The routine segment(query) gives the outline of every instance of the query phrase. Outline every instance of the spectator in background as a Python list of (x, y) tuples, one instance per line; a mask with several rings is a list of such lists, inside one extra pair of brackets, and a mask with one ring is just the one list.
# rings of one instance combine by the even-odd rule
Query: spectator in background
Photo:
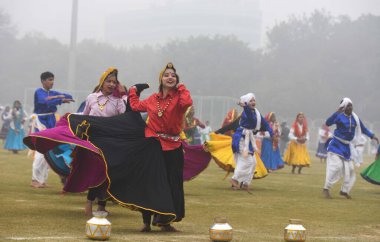
[(209, 124), (209, 121), (207, 121), (205, 122), (205, 126), (204, 128), (200, 128), (201, 140), (201, 144), (202, 144), (206, 141), (210, 140), (210, 135), (209, 135), (212, 131), (212, 129)]
[(183, 130), (185, 134), (187, 139), (187, 143), (190, 145), (197, 145), (201, 144), (201, 135), (199, 131), (198, 127), (203, 129), (205, 126), (199, 119), (194, 116), (195, 110), (194, 111), (194, 106), (190, 106), (185, 113), (184, 126)]
[(3, 123), (2, 126), (0, 133), (0, 139), (6, 140), (5, 139), (6, 137), (10, 128), (11, 118), (11, 111), (9, 106), (6, 106), (4, 110), (1, 115), (1, 119)]
[(326, 124), (323, 124), (321, 128), (319, 128), (318, 137), (318, 145), (316, 155), (319, 159), (320, 157), (320, 162), (326, 162), (327, 154), (327, 150), (326, 143), (328, 140), (328, 139), (332, 137), (332, 134), (329, 128)]
[(23, 143), (23, 139), (25, 135), (24, 128), (23, 126), (26, 119), (27, 119), (27, 115), (22, 106), (20, 101), (16, 100), (13, 105), (13, 107), (10, 113), (6, 118), (11, 121), (10, 122), (9, 131), (6, 138), (4, 146), (4, 150), (5, 149), (12, 151), (15, 155), (16, 154), (21, 150), (25, 150), (27, 148)]
[(287, 123), (286, 122), (282, 122), (280, 126), (281, 133), (280, 138), (280, 153), (283, 158), (284, 152), (286, 150), (289, 140), (290, 140), (288, 136), (289, 136), (289, 131), (291, 130), (287, 127)]

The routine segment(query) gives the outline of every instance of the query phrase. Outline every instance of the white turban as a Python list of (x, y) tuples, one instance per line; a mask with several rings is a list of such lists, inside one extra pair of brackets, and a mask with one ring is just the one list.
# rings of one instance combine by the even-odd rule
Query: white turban
[(249, 93), (240, 97), (240, 102), (244, 103), (248, 103), (252, 98), (256, 100), (255, 95), (253, 93)]
[(346, 108), (348, 104), (352, 104), (352, 102), (350, 98), (346, 97), (344, 98), (343, 98), (339, 106), (339, 108)]

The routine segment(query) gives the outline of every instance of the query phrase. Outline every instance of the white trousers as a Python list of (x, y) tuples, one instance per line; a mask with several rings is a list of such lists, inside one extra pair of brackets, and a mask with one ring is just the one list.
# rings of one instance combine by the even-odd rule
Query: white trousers
[(250, 154), (245, 158), (243, 155), (244, 143), (244, 139), (241, 139), (239, 143), (239, 153), (235, 153), (234, 156), (234, 160), (235, 158), (236, 165), (232, 179), (233, 179), (239, 182), (239, 184), (242, 183), (249, 186), (252, 181), (254, 174), (254, 173), (256, 166), (256, 159), (254, 155)]
[(48, 170), (49, 166), (44, 157), (44, 155), (36, 151), (34, 157), (32, 168), (32, 180), (34, 180), (42, 184), (46, 183), (46, 182), (48, 178)]
[(330, 189), (343, 175), (343, 183), (341, 189), (341, 191), (346, 193), (348, 194), (351, 190), (353, 186), (356, 179), (355, 171), (354, 169), (354, 165), (352, 161), (347, 161), (342, 158), (336, 154), (329, 152), (327, 156), (326, 164), (327, 162), (326, 171), (326, 179), (324, 189)]

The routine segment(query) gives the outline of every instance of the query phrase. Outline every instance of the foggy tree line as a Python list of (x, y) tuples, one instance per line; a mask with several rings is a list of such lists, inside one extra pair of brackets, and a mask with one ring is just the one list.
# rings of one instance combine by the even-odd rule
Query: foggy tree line
[[(348, 16), (332, 16), (325, 11), (316, 11), (312, 14), (303, 16), (290, 16), (287, 20), (277, 24), (267, 32), (267, 44), (261, 49), (250, 49), (247, 44), (233, 36), (193, 37), (183, 40), (173, 40), (162, 46), (151, 46), (120, 48), (88, 39), (77, 44), (76, 89), (91, 91), (98, 81), (103, 71), (112, 66), (119, 68), (124, 83), (128, 86), (142, 82), (156, 83), (160, 69), (169, 61), (173, 62), (181, 78), (194, 95), (238, 97), (248, 92), (255, 92), (258, 106), (264, 113), (275, 111), (285, 117), (295, 116), (297, 112), (302, 111), (312, 118), (324, 118), (331, 114), (338, 105), (339, 98), (350, 96), (354, 102), (354, 108), (360, 116), (369, 121), (379, 120), (380, 114), (378, 107), (377, 92), (380, 88), (380, 16), (364, 15), (353, 21)], [(36, 87), (40, 85), (39, 74), (47, 69), (56, 74), (56, 89), (65, 89), (68, 69), (68, 60), (69, 46), (54, 39), (50, 39), (39, 33), (33, 33), (17, 38), (17, 28), (6, 13), (0, 11), (0, 78), (2, 85), (0, 104), (9, 103), (16, 99), (21, 99), (24, 87)], [(157, 86), (153, 85), (149, 92), (157, 91)]]

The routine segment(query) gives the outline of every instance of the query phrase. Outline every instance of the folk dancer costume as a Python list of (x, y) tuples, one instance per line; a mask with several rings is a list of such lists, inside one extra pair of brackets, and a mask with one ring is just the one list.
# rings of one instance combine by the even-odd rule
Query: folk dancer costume
[(118, 81), (117, 77), (118, 71), (116, 68), (110, 67), (103, 73), (100, 79), (96, 92), (89, 95), (86, 99), (85, 105), (84, 109), (82, 113), (84, 115), (96, 116), (101, 117), (110, 117), (118, 115), (123, 113), (127, 110), (124, 101), (127, 102), (127, 93), (120, 93), (117, 88), (113, 94), (106, 96), (102, 93), (101, 88), (108, 76), (112, 75), (112, 74), (116, 75), (117, 82)]
[(198, 126), (205, 127), (198, 119), (194, 117), (194, 110), (193, 105), (187, 109), (184, 118), (183, 130), (180, 135), (182, 140), (182, 146), (184, 150), (184, 156), (183, 181), (189, 181), (193, 179), (199, 175), (203, 171), (207, 168), (211, 158), (210, 152), (205, 151), (200, 139), (201, 139), (200, 134), (198, 130)]
[[(116, 68), (110, 67), (103, 73), (96, 88), (95, 88), (94, 92), (87, 96), (82, 109), (80, 113), (84, 115), (96, 116), (103, 117), (109, 117), (118, 115), (123, 113), (127, 110), (124, 101), (127, 102), (127, 97), (126, 92), (121, 93), (116, 89), (112, 95), (105, 96), (100, 89), (103, 85), (104, 82), (111, 74), (116, 76), (116, 80), (117, 78), (118, 71)], [(57, 174), (61, 176), (66, 177), (70, 174), (71, 165), (73, 158), (72, 152), (75, 148), (75, 144), (64, 144), (58, 146), (51, 150), (45, 153), (45, 157), (50, 166)]]
[(203, 145), (189, 145), (186, 140), (185, 138), (182, 142), (182, 146), (184, 151), (184, 160), (183, 177), (183, 181), (189, 181), (194, 179), (195, 178), (202, 172), (207, 168), (211, 160), (211, 154), (205, 150)]
[[(113, 74), (116, 78), (117, 83), (118, 82), (117, 78), (118, 70), (112, 67), (106, 70), (102, 75), (95, 91), (86, 98), (85, 105), (82, 114), (86, 115), (102, 117), (112, 117), (124, 113), (126, 109), (125, 101), (127, 101), (127, 97), (126, 92), (120, 94), (116, 86), (115, 92), (110, 95), (105, 96), (101, 90), (104, 83), (109, 76)], [(65, 144), (57, 147), (54, 149), (62, 151), (58, 154), (50, 151), (45, 156), (51, 167), (55, 167), (58, 168), (62, 166), (66, 168), (63, 175), (60, 169), (56, 169), (58, 174), (68, 177), (70, 171), (72, 158), (73, 157), (72, 152), (75, 149), (75, 145)], [(94, 188), (89, 188), (88, 195), (87, 194), (88, 203), (92, 202), (98, 197), (98, 205), (105, 207), (106, 203), (105, 199), (106, 197), (106, 186), (101, 186)]]
[(378, 146), (377, 154), (376, 156), (376, 160), (370, 165), (366, 168), (360, 173), (362, 177), (363, 178), (367, 181), (371, 183), (376, 185), (380, 185), (380, 146)]
[[(154, 94), (144, 101), (139, 101), (139, 93), (149, 85), (139, 84), (129, 90), (129, 108), (148, 111), (149, 119), (148, 124), (142, 119), (140, 113), (131, 111), (123, 114), (111, 117), (100, 117), (70, 114), (61, 119), (61, 125), (56, 128), (57, 132), (46, 134), (41, 132), (34, 136), (29, 137), (24, 141), (28, 146), (43, 152), (51, 149), (61, 143), (63, 135), (65, 139), (65, 143), (76, 144), (76, 159), (72, 164), (72, 169), (64, 188), (68, 192), (84, 192), (90, 187), (96, 187), (106, 182), (107, 194), (122, 206), (148, 214), (152, 213), (156, 215), (153, 221), (155, 225), (167, 225), (174, 221), (180, 221), (184, 216), (184, 202), (182, 178), (183, 156), (179, 135), (185, 111), (192, 103), (189, 91), (181, 84), (177, 90), (172, 90), (164, 100), (161, 93)], [(163, 71), (160, 75), (160, 82), (162, 75)]]
[[(34, 113), (31, 117), (33, 121), (32, 126), (32, 132), (36, 132), (48, 129), (55, 127), (56, 123), (56, 116), (57, 106), (63, 104), (63, 99), (59, 98), (51, 99), (48, 98), (51, 96), (63, 95), (65, 99), (72, 99), (71, 95), (52, 90), (46, 90), (43, 88), (39, 88), (35, 91), (34, 98)], [(39, 152), (35, 152), (34, 157), (32, 169), (32, 182), (37, 182), (40, 184), (44, 185), (48, 177), (48, 164), (44, 158), (44, 155)]]
[(235, 131), (239, 126), (240, 116), (241, 118), (241, 112), (240, 115), (234, 107), (233, 109), (229, 111), (224, 119), (221, 127), (223, 127), (217, 131), (219, 132), (214, 132), (217, 133), (221, 133), (227, 135), (232, 136)]
[[(154, 94), (141, 102), (136, 94), (136, 89), (132, 88), (130, 91), (130, 104), (133, 111), (144, 112), (148, 113), (149, 121), (145, 129), (145, 137), (152, 139), (153, 143), (161, 146), (163, 160), (166, 167), (166, 173), (169, 184), (172, 199), (176, 217), (174, 221), (181, 221), (185, 214), (184, 200), (183, 181), (184, 158), (183, 149), (179, 135), (182, 129), (182, 123), (186, 111), (192, 104), (192, 100), (189, 92), (184, 85), (180, 84), (177, 89), (171, 89), (165, 98), (161, 89), (159, 93)], [(143, 218), (144, 224), (150, 224), (151, 220), (151, 212), (143, 211)], [(176, 70), (170, 62), (160, 73), (159, 79), (161, 88), (164, 71), (168, 69)], [(179, 78), (176, 73), (178, 84)], [(156, 218), (160, 216), (155, 213)]]
[(322, 160), (327, 158), (327, 149), (326, 142), (332, 137), (332, 133), (331, 133), (329, 128), (325, 123), (324, 125), (323, 123), (322, 128), (319, 129), (318, 134), (318, 145), (316, 155), (316, 157), (320, 158), (322, 162)]
[(194, 110), (193, 105), (187, 109), (185, 114), (184, 121), (184, 125), (183, 130), (180, 135), (182, 140), (182, 144), (184, 151), (184, 156), (183, 181), (189, 181), (193, 179), (199, 175), (203, 171), (208, 167), (208, 165), (211, 160), (211, 154), (204, 149), (203, 143), (201, 143), (200, 138), (198, 130), (198, 126), (205, 127), (198, 119), (194, 117)]
[[(329, 189), (343, 176), (344, 181), (341, 188), (340, 195), (346, 196), (349, 200), (350, 198), (349, 194), (354, 184), (356, 177), (350, 149), (350, 144), (355, 144), (362, 133), (373, 139), (374, 134), (366, 128), (357, 115), (353, 112), (349, 116), (342, 112), (336, 112), (326, 120), (326, 125), (329, 126), (336, 124), (336, 128), (334, 132), (334, 136), (328, 144), (327, 151), (328, 151), (326, 171), (326, 178), (323, 192), (326, 198), (330, 198)], [(344, 98), (341, 102), (339, 108), (346, 109), (347, 105), (353, 102), (348, 98)]]
[(260, 132), (263, 134), (263, 137), (261, 149), (261, 159), (264, 163), (264, 164), (268, 171), (271, 171), (280, 169), (284, 167), (284, 162), (280, 154), (279, 143), (279, 138), (281, 134), (281, 131), (278, 123), (276, 122), (270, 122), (271, 118), (273, 114), (275, 113), (271, 112), (270, 113), (266, 115), (265, 119), (269, 124), (272, 129), (274, 135), (273, 136), (274, 138), (272, 139), (268, 131), (264, 132)]
[(195, 117), (194, 116), (194, 107), (192, 106), (190, 107), (189, 107), (185, 114), (185, 118), (184, 127), (183, 129), (185, 134), (187, 138), (187, 143), (190, 145), (198, 145), (202, 144), (201, 141), (201, 135), (198, 129), (198, 127), (203, 128), (201, 129), (205, 128), (205, 126), (200, 120)]
[[(225, 179), (229, 174), (230, 172), (234, 172), (236, 165), (232, 148), (232, 136), (239, 126), (241, 115), (237, 113), (236, 109), (232, 109), (232, 110), (228, 112), (226, 118), (225, 118), (221, 128), (210, 134), (210, 140), (205, 142), (205, 147), (208, 152), (210, 152), (211, 156), (218, 166), (227, 172)], [(254, 179), (258, 179), (266, 177), (268, 173), (258, 153), (254, 151), (254, 155), (256, 159), (256, 166), (254, 172)], [(263, 129), (263, 124), (261, 128)]]
[[(302, 173), (301, 172), (302, 167), (310, 167), (310, 156), (307, 149), (306, 143), (310, 138), (307, 125), (306, 118), (304, 118), (303, 123), (299, 124), (297, 120), (300, 115), (304, 115), (303, 113), (299, 113), (290, 130), (289, 135), (290, 143), (284, 155), (284, 161), (289, 165), (293, 166), (293, 174), (295, 167), (299, 167), (298, 173)], [(305, 143), (300, 143), (296, 140), (300, 138), (304, 138), (306, 139)]]
[(27, 149), (27, 148), (23, 143), (23, 139), (25, 135), (24, 129), (23, 125), (27, 118), (27, 115), (21, 105), (19, 108), (14, 106), (12, 110), (6, 118), (7, 119), (11, 121), (10, 123), (9, 130), (8, 134), (7, 134), (4, 146), (4, 149), (10, 150), (14, 152), (15, 154), (18, 151)]
[(239, 126), (233, 136), (232, 141), (232, 148), (234, 156), (236, 162), (236, 166), (231, 182), (236, 181), (240, 187), (247, 188), (247, 190), (253, 178), (256, 165), (256, 159), (253, 152), (257, 152), (257, 149), (254, 134), (260, 130), (262, 124), (269, 133), (272, 138), (273, 136), (273, 132), (269, 125), (266, 121), (261, 115), (256, 107), (253, 111), (248, 105), (249, 101), (256, 98), (253, 93), (249, 93), (239, 98), (241, 103), (245, 104), (243, 113), (242, 113), (240, 121)]
[[(101, 88), (109, 75), (115, 75), (118, 83), (117, 75), (119, 71), (115, 68), (111, 67), (105, 71), (100, 79), (96, 92), (89, 95), (86, 99), (86, 103), (84, 109), (82, 113), (84, 115), (96, 116), (101, 117), (110, 117), (122, 114), (126, 111), (126, 107), (127, 97), (126, 93), (119, 94), (117, 87), (113, 94), (106, 96), (102, 93)], [(107, 202), (105, 201), (106, 195), (106, 189), (105, 184), (95, 188), (90, 188), (88, 192), (87, 199), (92, 202), (98, 197), (98, 205), (105, 207)]]

